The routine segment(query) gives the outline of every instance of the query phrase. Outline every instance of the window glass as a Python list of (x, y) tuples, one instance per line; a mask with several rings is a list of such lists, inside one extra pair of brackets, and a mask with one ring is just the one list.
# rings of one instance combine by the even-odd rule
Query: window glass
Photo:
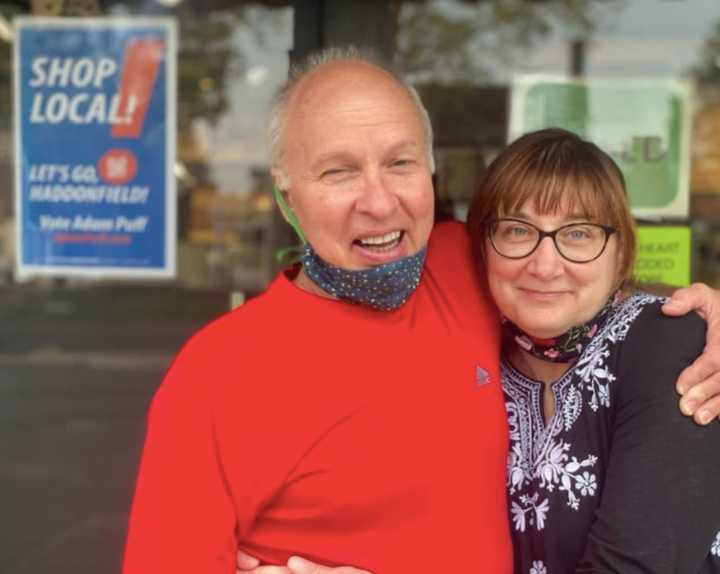
[[(2, 371), (0, 390), (0, 479), (5, 527), (0, 538), (0, 571), (9, 573), (54, 571), (108, 574), (119, 572), (131, 500), (150, 400), (178, 348), (196, 329), (229, 309), (233, 290), (236, 302), (263, 289), (275, 271), (274, 252), (288, 242), (282, 223), (273, 213), (265, 151), (264, 122), (271, 95), (286, 78), (293, 33), (294, 14), (289, 2), (266, 2), (153, 0), (139, 1), (54, 0), (0, 2), (0, 364)], [(133, 281), (126, 279), (34, 278), (18, 283), (13, 276), (15, 249), (14, 160), (12, 82), (13, 16), (144, 18), (158, 16), (174, 18), (178, 26), (177, 89), (177, 160), (174, 167), (178, 195), (177, 278), (169, 281)]]
[(456, 0), (435, 0), (427, 2), (403, 2), (399, 11), (395, 62), (415, 83), (429, 109), (436, 135), (438, 216), (464, 218), (469, 200), (486, 166), (508, 141), (510, 87), (515, 76), (528, 74), (595, 79), (673, 78), (686, 80), (693, 85), (689, 178), (690, 198), (690, 221), (693, 233), (692, 278), (720, 286), (720, 148), (720, 4), (713, 0), (601, 0), (577, 2), (567, 0), (475, 2)]

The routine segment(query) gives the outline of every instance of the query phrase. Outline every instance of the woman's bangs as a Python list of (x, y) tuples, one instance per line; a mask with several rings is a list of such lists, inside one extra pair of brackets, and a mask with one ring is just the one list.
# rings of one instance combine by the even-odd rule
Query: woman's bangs
[(610, 224), (612, 219), (608, 195), (590, 178), (578, 174), (550, 175), (535, 173), (528, 173), (516, 179), (518, 183), (501, 195), (500, 202), (500, 217), (509, 216), (521, 212), (526, 205), (533, 205), (534, 211), (539, 215), (554, 215), (562, 213), (584, 218), (590, 221)]

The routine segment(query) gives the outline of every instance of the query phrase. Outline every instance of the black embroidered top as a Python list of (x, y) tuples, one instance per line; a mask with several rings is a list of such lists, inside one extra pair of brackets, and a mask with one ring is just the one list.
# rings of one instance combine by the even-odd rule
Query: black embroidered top
[(508, 485), (516, 574), (552, 574), (609, 572), (664, 574), (720, 573), (720, 424), (700, 427), (680, 413), (674, 384), (680, 372), (700, 354), (704, 345), (705, 324), (696, 314), (671, 319), (660, 312), (660, 299), (639, 293), (620, 303), (571, 369), (551, 387), (555, 398), (555, 414), (546, 426), (543, 415), (543, 383), (524, 377), (504, 360), (502, 373), (510, 431)]

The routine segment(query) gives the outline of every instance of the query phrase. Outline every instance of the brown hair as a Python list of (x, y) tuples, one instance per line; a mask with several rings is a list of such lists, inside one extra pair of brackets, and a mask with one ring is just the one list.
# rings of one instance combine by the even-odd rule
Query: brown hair
[(584, 140), (573, 133), (559, 128), (550, 128), (526, 134), (514, 141), (490, 164), (484, 178), (474, 196), (468, 214), (468, 228), (476, 257), (483, 263), (488, 221), (512, 214), (530, 201), (539, 214), (554, 214), (567, 207), (591, 221), (616, 228), (621, 258), (618, 279), (622, 283), (628, 280), (631, 274), (635, 256), (635, 242), (634, 223), (627, 198), (625, 183), (622, 173), (611, 157), (594, 144)]

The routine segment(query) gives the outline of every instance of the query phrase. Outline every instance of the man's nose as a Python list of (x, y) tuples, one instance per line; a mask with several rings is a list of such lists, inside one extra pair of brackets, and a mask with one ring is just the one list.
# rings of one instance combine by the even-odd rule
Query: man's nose
[(563, 266), (563, 259), (559, 252), (551, 237), (546, 236), (542, 238), (535, 251), (531, 254), (528, 266), (529, 271), (538, 277), (545, 279), (549, 279), (558, 275), (562, 272)]
[(393, 188), (388, 183), (381, 173), (373, 172), (365, 174), (362, 180), (362, 187), (356, 205), (357, 211), (367, 214), (377, 219), (382, 219), (387, 217), (393, 213), (397, 208), (399, 204), (399, 199)]

